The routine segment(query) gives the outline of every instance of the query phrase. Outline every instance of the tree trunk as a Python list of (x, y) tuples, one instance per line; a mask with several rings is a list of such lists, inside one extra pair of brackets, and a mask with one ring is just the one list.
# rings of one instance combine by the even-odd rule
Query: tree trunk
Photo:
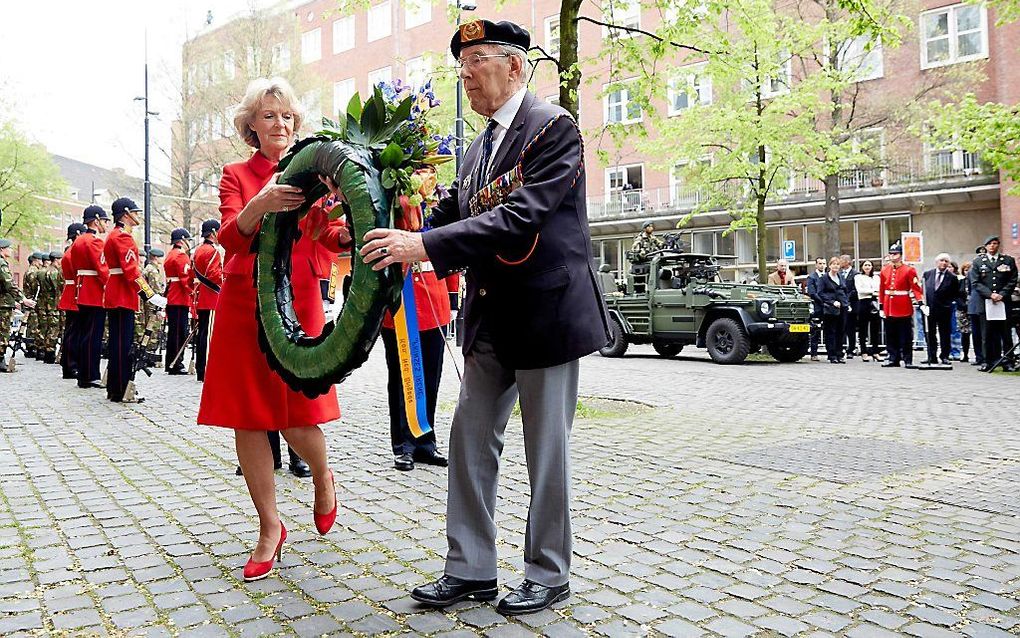
[(578, 60), (578, 25), (577, 21), (581, 5), (581, 0), (562, 0), (560, 12), (560, 58), (559, 62), (560, 88), (559, 94), (560, 106), (566, 110), (579, 122), (579, 110), (578, 101), (580, 78), (580, 73), (574, 67)]
[(763, 284), (767, 283), (767, 245), (768, 239), (766, 223), (765, 206), (765, 200), (764, 193), (760, 193), (757, 198), (756, 226), (757, 230), (758, 274), (757, 282)]
[(829, 175), (824, 178), (825, 194), (824, 206), (825, 224), (825, 239), (824, 248), (827, 254), (821, 255), (809, 256), (809, 258), (825, 257), (826, 261), (832, 257), (840, 255), (841, 246), (840, 229), (839, 175)]

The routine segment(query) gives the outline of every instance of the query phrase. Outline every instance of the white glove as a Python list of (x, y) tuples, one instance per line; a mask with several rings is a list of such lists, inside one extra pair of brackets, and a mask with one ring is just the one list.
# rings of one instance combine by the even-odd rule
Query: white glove
[(879, 316), (882, 320), (883, 319), (886, 317), (884, 310), (879, 310)]
[(159, 294), (155, 294), (146, 301), (156, 307), (162, 309), (166, 308), (167, 302), (167, 298), (164, 296)]
[(930, 307), (926, 305), (922, 305), (920, 308), (923, 315), (923, 316), (928, 317), (930, 314)]
[(458, 315), (458, 311), (456, 310), (451, 309), (451, 321), (455, 321)]

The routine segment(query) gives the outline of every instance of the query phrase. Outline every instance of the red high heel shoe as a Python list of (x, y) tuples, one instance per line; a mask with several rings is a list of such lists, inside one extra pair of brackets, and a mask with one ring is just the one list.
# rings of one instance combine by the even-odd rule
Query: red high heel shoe
[(280, 524), (281, 530), (281, 535), (275, 553), (275, 557), (263, 562), (256, 562), (250, 557), (243, 570), (243, 578), (245, 582), (250, 582), (260, 580), (268, 576), (271, 572), (276, 561), (282, 559), (282, 548), (287, 536), (287, 531), (281, 520)]
[(313, 515), (316, 528), (320, 535), (324, 535), (329, 532), (335, 522), (338, 509), (335, 488), (335, 480), (330, 469), (330, 479), (334, 486), (334, 506), (332, 510), (325, 514), (315, 513), (313, 504)]

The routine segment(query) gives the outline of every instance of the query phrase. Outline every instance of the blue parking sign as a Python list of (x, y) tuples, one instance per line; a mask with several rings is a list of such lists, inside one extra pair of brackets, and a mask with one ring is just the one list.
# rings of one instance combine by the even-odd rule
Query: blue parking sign
[(784, 240), (783, 243), (783, 257), (788, 261), (796, 261), (796, 244), (795, 240)]

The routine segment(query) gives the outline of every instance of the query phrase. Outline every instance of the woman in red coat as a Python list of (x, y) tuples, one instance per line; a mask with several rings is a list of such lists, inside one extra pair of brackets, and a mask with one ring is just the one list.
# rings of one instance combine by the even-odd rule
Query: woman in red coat
[[(244, 571), (244, 580), (257, 580), (269, 574), (286, 538), (286, 530), (277, 512), (272, 454), (266, 432), (278, 430), (310, 467), (315, 488), (314, 517), (319, 534), (326, 534), (336, 517), (336, 494), (326, 455), (325, 438), (318, 424), (338, 419), (340, 414), (335, 389), (313, 400), (291, 390), (269, 366), (257, 342), (256, 297), (253, 274), (255, 256), (251, 251), (251, 244), (266, 214), (298, 208), (304, 199), (299, 188), (276, 184), (274, 176), (278, 162), (291, 146), (301, 121), (293, 91), (282, 78), (253, 80), (235, 116), (234, 126), (255, 152), (248, 161), (225, 166), (220, 186), (221, 218), (219, 240), (225, 251), (224, 281), (214, 321), (198, 423), (234, 429), (238, 460), (260, 520), (260, 538)], [(302, 239), (295, 245), (292, 260), (295, 311), (306, 332), (313, 336), (321, 332), (325, 321), (320, 299), (318, 279), (310, 266), (315, 241), (336, 252), (351, 239), (341, 224), (326, 224), (320, 210), (302, 220)]]

